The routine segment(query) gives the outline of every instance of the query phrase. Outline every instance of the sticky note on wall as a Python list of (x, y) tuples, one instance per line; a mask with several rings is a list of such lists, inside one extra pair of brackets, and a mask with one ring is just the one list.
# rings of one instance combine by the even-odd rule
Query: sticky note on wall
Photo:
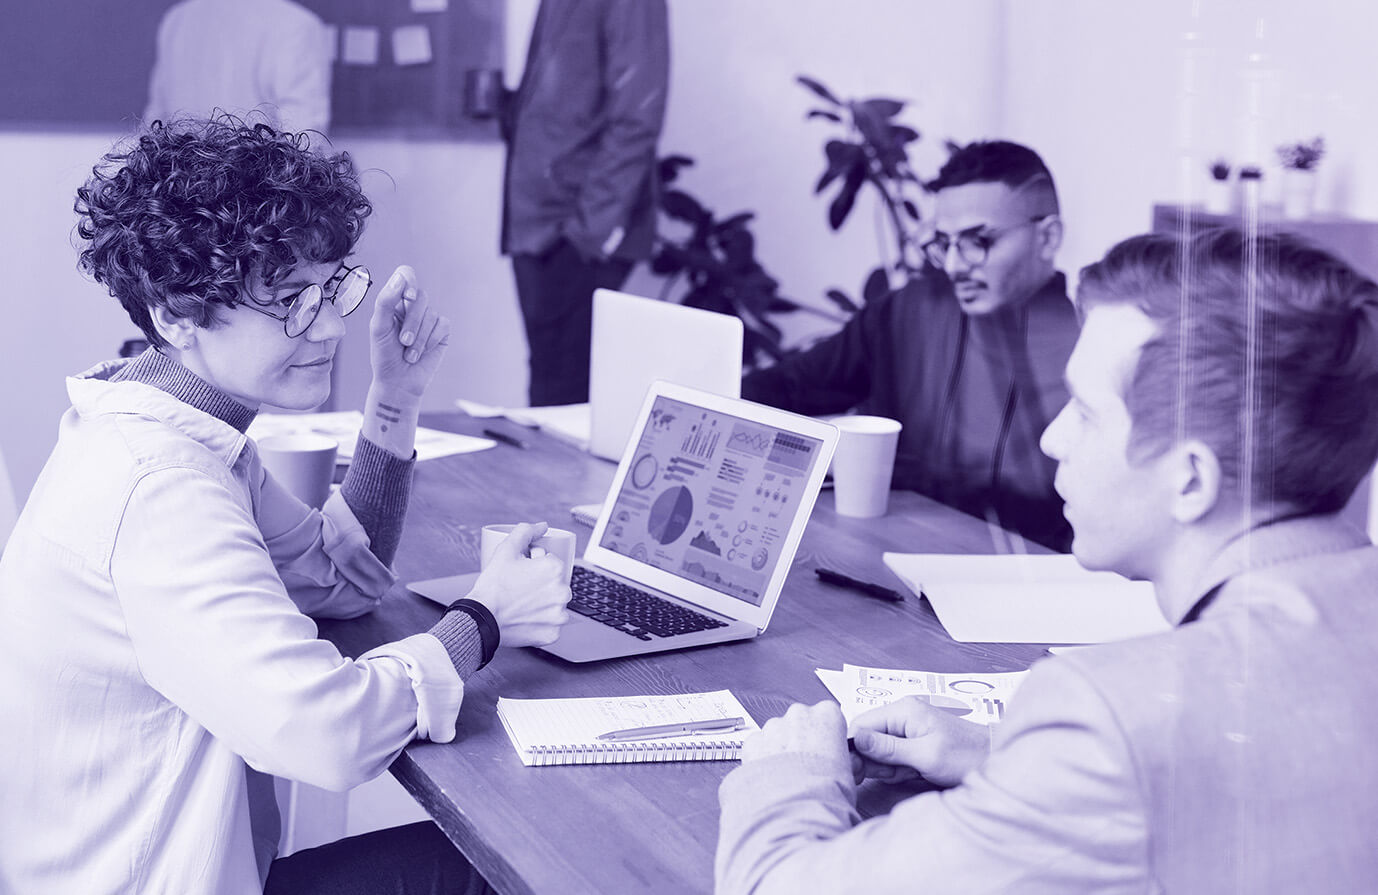
[(377, 65), (379, 60), (380, 34), (378, 28), (363, 26), (348, 26), (343, 29), (341, 56), (343, 63), (355, 65)]
[(392, 32), (392, 50), (394, 62), (398, 65), (415, 65), (430, 63), (433, 57), (429, 28), (424, 25), (408, 25), (395, 28)]

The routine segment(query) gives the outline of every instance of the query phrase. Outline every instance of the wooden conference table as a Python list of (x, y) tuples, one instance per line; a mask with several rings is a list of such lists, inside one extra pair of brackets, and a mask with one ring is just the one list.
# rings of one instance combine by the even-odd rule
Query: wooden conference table
[[(888, 516), (871, 521), (837, 516), (830, 491), (821, 493), (769, 629), (754, 641), (578, 666), (530, 649), (504, 649), (467, 686), (454, 743), (413, 743), (390, 769), (499, 892), (571, 895), (710, 892), (718, 822), (717, 787), (736, 762), (688, 762), (527, 768), (523, 766), (495, 714), (496, 697), (573, 697), (732, 690), (761, 724), (797, 701), (811, 703), (830, 698), (813, 670), (852, 664), (939, 671), (1009, 671), (1025, 669), (1044, 652), (1034, 645), (959, 644), (949, 638), (925, 601), (886, 602), (818, 582), (812, 570), (821, 565), (904, 590), (880, 559), (883, 551), (993, 553), (994, 545), (987, 524), (909, 492), (893, 492)], [(403, 583), (477, 569), (480, 527), (487, 523), (540, 520), (576, 531), (581, 552), (591, 530), (570, 520), (569, 506), (603, 500), (615, 467), (553, 438), (499, 423), (528, 443), (526, 450), (500, 443), (495, 449), (418, 463), (407, 522), (395, 566)], [(441, 609), (399, 587), (372, 616), (345, 622), (321, 622), (321, 632), (350, 656), (430, 627)], [(477, 435), (484, 423), (455, 413), (426, 415), (425, 426)], [(872, 782), (863, 786), (862, 809), (882, 810), (904, 793)]]

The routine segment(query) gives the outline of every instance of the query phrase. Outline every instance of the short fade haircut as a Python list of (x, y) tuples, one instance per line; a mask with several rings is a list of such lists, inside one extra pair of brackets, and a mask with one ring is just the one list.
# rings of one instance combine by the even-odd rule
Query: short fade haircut
[(219, 324), (216, 310), (243, 303), (254, 284), (275, 285), (298, 266), (342, 260), (354, 249), (371, 209), (348, 153), (327, 156), (311, 152), (308, 136), (278, 131), (264, 123), (250, 125), (231, 115), (220, 115), (212, 119), (185, 119), (166, 124), (157, 121), (136, 137), (106, 154), (76, 195), (77, 232), (86, 243), (80, 255), (79, 267), (108, 289), (154, 346), (166, 346), (152, 321), (151, 308), (162, 307), (204, 329)]
[(1155, 233), (1129, 238), (1081, 272), (1077, 306), (1083, 314), (1098, 305), (1127, 304), (1138, 308), (1159, 327), (1144, 349), (1124, 399), (1132, 420), (1130, 459), (1137, 462), (1160, 453), (1182, 438), (1198, 438), (1219, 457), (1226, 486), (1242, 496), (1244, 475), (1249, 475), (1249, 495), (1261, 504), (1278, 503), (1306, 513), (1331, 513), (1341, 509), (1378, 458), (1378, 286), (1333, 256), (1295, 236), (1279, 233), (1247, 236), (1237, 228), (1215, 228), (1187, 237)]
[(1002, 183), (1014, 191), (1028, 191), (1035, 195), (1042, 194), (1050, 204), (1049, 213), (1059, 213), (1059, 203), (1052, 174), (1038, 153), (1026, 146), (1009, 141), (994, 140), (974, 142), (956, 149), (941, 168), (936, 178), (928, 184), (934, 193), (952, 187), (975, 183)]

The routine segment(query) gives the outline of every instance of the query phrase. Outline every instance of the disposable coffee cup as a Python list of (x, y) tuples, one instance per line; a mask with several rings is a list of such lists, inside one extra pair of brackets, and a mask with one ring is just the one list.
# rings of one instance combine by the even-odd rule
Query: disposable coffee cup
[(256, 442), (263, 467), (291, 493), (308, 505), (316, 509), (321, 509), (328, 498), (333, 477), (338, 444), (334, 439), (318, 434), (302, 433), (266, 436)]
[[(569, 585), (572, 574), (572, 567), (575, 556), (576, 536), (572, 531), (555, 528), (548, 528), (546, 534), (532, 542), (533, 551), (539, 549), (560, 559), (563, 564), (564, 584)], [(515, 524), (489, 524), (481, 528), (480, 551), (480, 568), (486, 569), (496, 549), (513, 531)]]
[(831, 466), (834, 485), (835, 510), (839, 515), (861, 518), (874, 518), (886, 514), (898, 437), (903, 426), (896, 420), (877, 416), (856, 415), (837, 418), (831, 421), (839, 429), (840, 435)]

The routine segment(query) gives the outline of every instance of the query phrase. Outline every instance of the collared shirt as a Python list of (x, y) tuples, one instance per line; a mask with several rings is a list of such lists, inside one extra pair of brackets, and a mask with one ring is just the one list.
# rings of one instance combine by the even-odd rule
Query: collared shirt
[(1371, 842), (1378, 822), (1378, 723), (1369, 703), (1378, 674), (1378, 550), (1361, 533), (1330, 517), (1311, 517), (1259, 528), (1228, 546), (1193, 585), (1160, 597), (1175, 620), (1213, 591), (1198, 619), (1163, 634), (1093, 647), (1037, 663), (996, 736), (992, 755), (955, 788), (913, 796), (885, 816), (860, 822), (849, 772), (817, 755), (788, 753), (745, 764), (727, 777), (720, 791), (723, 811), (717, 866), (718, 892), (1011, 893), (1349, 893), (1378, 891), (1378, 851)]
[(144, 381), (111, 381), (122, 366), (105, 365), (67, 382), (73, 406), (61, 421), (57, 446), (36, 484), (0, 562), (0, 714), (6, 724), (0, 747), (0, 890), (26, 893), (258, 893), (272, 853), (254, 847), (249, 769), (344, 790), (380, 774), (413, 737), (451, 741), (464, 688), (449, 654), (435, 635), (419, 634), (348, 660), (318, 634), (310, 617), (352, 617), (372, 609), (396, 579), (369, 549), (369, 540), (344, 498), (334, 495), (321, 512), (306, 508), (263, 472), (255, 447), (239, 428)]

